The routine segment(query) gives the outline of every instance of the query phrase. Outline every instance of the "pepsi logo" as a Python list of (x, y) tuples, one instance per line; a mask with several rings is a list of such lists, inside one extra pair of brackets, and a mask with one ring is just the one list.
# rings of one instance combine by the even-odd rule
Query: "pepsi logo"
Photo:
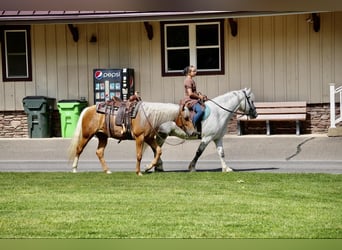
[(98, 70), (99, 71), (95, 71), (95, 79), (100, 80), (103, 78), (103, 72)]

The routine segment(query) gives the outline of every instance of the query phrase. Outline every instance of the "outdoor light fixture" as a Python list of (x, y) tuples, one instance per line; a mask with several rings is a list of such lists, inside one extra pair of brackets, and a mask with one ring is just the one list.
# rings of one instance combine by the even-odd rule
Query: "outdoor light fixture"
[(96, 35), (92, 34), (92, 36), (90, 38), (89, 42), (92, 43), (96, 43), (97, 42), (97, 38)]

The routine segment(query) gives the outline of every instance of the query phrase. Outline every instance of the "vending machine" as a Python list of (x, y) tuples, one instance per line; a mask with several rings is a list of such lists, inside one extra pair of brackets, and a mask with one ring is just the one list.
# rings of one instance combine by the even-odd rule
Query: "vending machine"
[(111, 99), (115, 96), (123, 100), (123, 101), (128, 100), (129, 96), (134, 95), (135, 90), (134, 81), (134, 69), (128, 68), (124, 68), (120, 69), (93, 69), (94, 85), (94, 102), (95, 104), (106, 101)]

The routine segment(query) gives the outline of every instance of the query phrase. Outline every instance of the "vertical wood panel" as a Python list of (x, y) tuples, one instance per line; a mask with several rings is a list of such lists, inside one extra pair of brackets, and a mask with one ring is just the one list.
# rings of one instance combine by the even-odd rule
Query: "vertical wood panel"
[(127, 23), (121, 23), (119, 27), (119, 34), (118, 34), (120, 39), (119, 41), (119, 45), (120, 49), (119, 52), (120, 68), (127, 67), (129, 66), (129, 43), (128, 30), (129, 24)]
[(334, 57), (334, 61), (335, 65), (334, 69), (335, 73), (335, 82), (339, 84), (342, 84), (342, 12), (337, 12), (339, 13), (334, 13), (334, 34), (333, 32), (335, 49)]
[(18, 110), (22, 109), (22, 98), (17, 98), (17, 96), (26, 96), (25, 87), (26, 82), (18, 82), (14, 85), (15, 87), (15, 99), (14, 97), (15, 105), (14, 110)]
[[(4, 82), (2, 82), (3, 77), (2, 72), (2, 70), (0, 70), (0, 111), (6, 110), (5, 101), (5, 97), (4, 99), (5, 93)], [(2, 59), (2, 53), (0, 48), (0, 55)]]
[(262, 21), (262, 56), (263, 74), (263, 83), (264, 87), (263, 94), (263, 99), (258, 97), (259, 100), (270, 101), (274, 101), (275, 86), (274, 71), (274, 34), (273, 32), (274, 26), (272, 17), (265, 17)]
[(321, 26), (322, 48), (322, 75), (321, 79), (322, 85), (322, 101), (325, 102), (329, 102), (330, 95), (329, 88), (329, 84), (330, 82), (334, 82), (334, 75), (333, 52), (333, 40), (331, 35), (332, 33), (332, 15), (327, 13), (322, 13), (321, 15), (320, 13), (321, 19)]
[(154, 35), (155, 39), (152, 39), (151, 44), (151, 56), (152, 57), (148, 58), (148, 63), (150, 63), (152, 72), (151, 84), (150, 97), (150, 101), (160, 102), (163, 98), (164, 94), (162, 88), (163, 80), (161, 76), (161, 64), (160, 43), (160, 29), (154, 29)]
[(253, 89), (253, 93), (260, 99), (264, 100), (264, 83), (262, 75), (263, 67), (261, 56), (262, 49), (261, 36), (262, 31), (260, 25), (260, 18), (251, 18), (250, 34), (251, 38), (250, 43), (251, 43), (250, 47), (251, 59), (251, 79), (248, 86), (246, 87), (250, 87)]
[(241, 19), (239, 28), (240, 40), (239, 54), (240, 56), (240, 70), (241, 86), (246, 86), (251, 83), (251, 68), (250, 47), (250, 20), (251, 19), (247, 18), (245, 19)]
[(215, 97), (215, 96), (223, 94), (219, 90), (219, 83), (218, 76), (209, 76), (205, 78), (205, 85), (204, 83), (205, 89), (201, 90), (200, 88), (199, 90), (201, 93), (206, 95), (210, 98)]
[(70, 99), (77, 99), (79, 94), (78, 91), (78, 62), (77, 58), (78, 52), (77, 43), (73, 40), (72, 35), (68, 28), (66, 36), (67, 46), (67, 85), (68, 93), (67, 98)]
[(274, 43), (275, 51), (275, 70), (274, 68), (275, 76), (275, 95), (274, 99), (278, 101), (285, 101), (286, 99), (286, 77), (285, 73), (284, 73), (286, 69), (284, 65), (285, 58), (284, 55), (284, 46), (285, 48), (284, 40), (285, 42), (284, 33), (284, 17), (280, 16), (276, 16), (275, 18), (274, 16), (274, 33), (275, 39)]
[(66, 26), (64, 25), (56, 25), (56, 39), (57, 55), (56, 59), (57, 61), (57, 78), (58, 86), (57, 84), (58, 94), (58, 99), (67, 99), (68, 97), (68, 89), (67, 80), (68, 82), (67, 73), (67, 59), (66, 38)]
[(34, 72), (35, 76), (36, 88), (36, 94), (39, 95), (47, 96), (48, 93), (47, 88), (48, 88), (47, 84), (46, 69), (47, 65), (46, 58), (46, 47), (45, 30), (45, 26), (43, 25), (35, 25), (33, 29), (32, 29), (34, 40), (35, 40), (34, 47), (35, 67), (33, 67)]
[(14, 82), (5, 82), (4, 85), (4, 90), (5, 94), (4, 98), (5, 102), (5, 106), (6, 110), (15, 110), (15, 98), (16, 100), (15, 91), (15, 87), (16, 83)]
[[(241, 29), (240, 27), (241, 19), (237, 19), (238, 27), (238, 34), (236, 37), (232, 37), (230, 29), (227, 30), (229, 31), (224, 33), (228, 34), (226, 36), (225, 42), (226, 40), (227, 42), (225, 45), (226, 51), (225, 56), (226, 64), (225, 62), (226, 68), (226, 73), (228, 77), (227, 84), (228, 85), (226, 89), (229, 90), (241, 89), (241, 80), (240, 53)], [(229, 25), (226, 21), (225, 24), (229, 26)], [(223, 29), (226, 30), (228, 29)]]
[[(94, 100), (93, 79), (93, 71), (95, 68), (99, 68), (98, 53), (98, 42), (94, 43), (89, 43), (88, 45), (87, 54), (88, 62), (87, 60), (88, 66), (88, 70), (89, 84), (88, 88), (89, 95), (89, 99), (88, 101), (90, 104), (94, 104)], [(97, 38), (97, 40), (101, 38), (98, 35), (97, 29), (97, 25), (95, 24), (87, 24), (87, 31), (88, 37), (89, 37), (94, 34)]]
[(292, 101), (296, 101), (299, 97), (298, 98), (297, 69), (298, 65), (297, 64), (297, 35), (297, 16), (293, 15), (286, 17), (286, 56), (286, 94), (286, 100)]
[(46, 25), (45, 30), (46, 28), (46, 66), (47, 84), (48, 96), (50, 97), (57, 98), (57, 62), (56, 57), (57, 59), (56, 32), (56, 26), (54, 25)]
[[(144, 35), (146, 38), (146, 32), (142, 26), (144, 25), (142, 23), (140, 26), (140, 34), (142, 38), (140, 43), (141, 47), (141, 52), (140, 50), (141, 55), (140, 60), (140, 78), (138, 82), (136, 79), (136, 89), (141, 92), (140, 93), (143, 99), (145, 98), (149, 99), (150, 97), (152, 80), (152, 75), (153, 71), (150, 63), (150, 60), (152, 52), (152, 41), (148, 40), (149, 39), (144, 39)], [(154, 23), (149, 23), (153, 26), (153, 30), (159, 29), (159, 23), (152, 22)], [(154, 33), (154, 38), (152, 39), (157, 39)], [(158, 68), (153, 70), (158, 71)]]
[[(129, 53), (129, 63), (128, 67), (129, 67), (134, 69), (135, 83), (136, 84), (140, 82), (141, 80), (141, 75), (140, 77), (141, 71), (141, 63), (140, 65), (141, 60), (141, 41), (147, 39), (147, 36), (142, 36), (142, 33), (140, 32), (142, 23), (138, 22), (134, 23), (131, 23), (129, 27), (129, 48), (130, 46)], [(137, 90), (138, 86), (136, 86)]]
[(298, 74), (298, 95), (300, 100), (309, 102), (310, 96), (310, 81), (309, 66), (310, 62), (309, 57), (309, 39), (308, 35), (310, 26), (308, 24), (306, 20), (307, 16), (305, 15), (300, 15), (298, 18)]
[(120, 41), (119, 24), (115, 23), (111, 24), (107, 24), (109, 25), (109, 29), (108, 30), (109, 32), (108, 36), (109, 34), (108, 40), (109, 38), (109, 45), (108, 43), (109, 49), (109, 57), (110, 55), (109, 62), (110, 68), (119, 68), (120, 66)]
[(321, 78), (322, 69), (321, 48), (321, 44), (320, 33), (318, 32), (314, 32), (312, 26), (310, 27), (309, 38), (309, 47), (310, 51), (309, 55), (310, 63), (310, 100), (308, 101), (312, 102), (321, 103), (322, 101), (322, 87), (323, 89)]
[(108, 25), (106, 24), (97, 24), (99, 37), (98, 44), (98, 56), (100, 68), (109, 68), (109, 34)]
[[(174, 102), (175, 98), (175, 93), (174, 95), (175, 88), (179, 87), (181, 86), (177, 86), (175, 78), (172, 77), (168, 78), (163, 81), (163, 85), (158, 86), (161, 88), (163, 86), (163, 99), (166, 103), (173, 102)], [(157, 101), (157, 99), (158, 98), (154, 97), (154, 101)]]
[(88, 74), (88, 67), (87, 60), (88, 62), (87, 53), (87, 49), (90, 38), (87, 34), (86, 25), (81, 25), (77, 28), (79, 28), (79, 36), (80, 36), (79, 40), (77, 44), (78, 50), (77, 58), (78, 64), (78, 90), (79, 96), (78, 94), (77, 98), (85, 97), (87, 101), (88, 99), (89, 101), (89, 86), (92, 79), (89, 79)]

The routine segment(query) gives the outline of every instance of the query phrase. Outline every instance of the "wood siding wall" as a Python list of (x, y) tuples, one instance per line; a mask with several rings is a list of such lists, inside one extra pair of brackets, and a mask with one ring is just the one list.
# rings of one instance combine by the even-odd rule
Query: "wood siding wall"
[[(231, 36), (227, 20), (225, 20), (225, 75), (195, 77), (199, 90), (211, 97), (233, 90), (251, 86), (257, 101), (292, 101), (303, 100), (309, 103), (325, 103), (329, 101), (329, 82), (342, 83), (342, 11), (333, 13), (321, 13), (321, 30), (314, 33), (312, 25), (305, 21), (310, 15), (296, 15), (265, 17), (238, 18), (238, 34), (235, 38)], [(120, 68), (127, 67), (134, 68), (136, 89), (140, 91), (143, 99), (147, 101), (168, 102), (177, 103), (183, 97), (183, 77), (161, 77), (160, 22), (152, 22), (154, 35), (152, 41), (148, 40), (143, 22), (130, 22), (128, 23), (110, 23), (76, 24), (80, 37), (78, 42), (74, 42), (67, 26), (62, 24), (31, 25), (33, 80), (30, 82), (2, 82), (2, 72), (0, 72), (0, 111), (23, 110), (22, 99), (30, 95), (41, 95), (55, 98), (58, 100), (85, 97), (91, 105), (93, 101), (93, 90), (92, 69), (97, 68)], [(88, 42), (93, 34), (98, 38), (96, 43)]]

